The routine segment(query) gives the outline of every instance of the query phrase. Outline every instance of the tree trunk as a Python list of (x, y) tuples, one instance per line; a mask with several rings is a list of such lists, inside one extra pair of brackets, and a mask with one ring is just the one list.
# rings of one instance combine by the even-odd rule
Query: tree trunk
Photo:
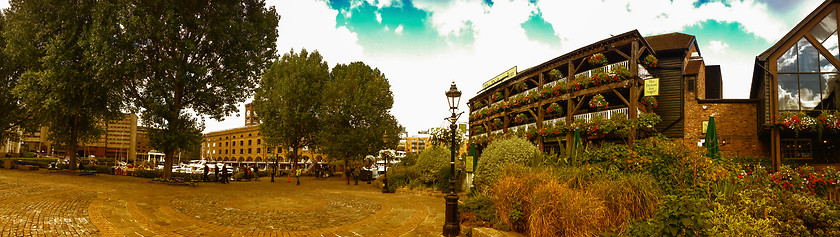
[(170, 179), (172, 174), (172, 163), (174, 159), (174, 150), (172, 151), (166, 151), (165, 154), (164, 166), (162, 174), (163, 174), (163, 179)]
[[(77, 168), (77, 159), (76, 154), (78, 146), (78, 132), (76, 128), (78, 123), (78, 118), (74, 116), (73, 123), (74, 127), (72, 128), (71, 128), (69, 144), (68, 145), (68, 149), (70, 150), (69, 165), (69, 169), (71, 172), (76, 170)], [(44, 136), (44, 134), (41, 135)]]
[(350, 175), (348, 167), (349, 163), (349, 161), (347, 157), (345, 157), (344, 162), (344, 172), (346, 179), (346, 184), (349, 185), (350, 185)]

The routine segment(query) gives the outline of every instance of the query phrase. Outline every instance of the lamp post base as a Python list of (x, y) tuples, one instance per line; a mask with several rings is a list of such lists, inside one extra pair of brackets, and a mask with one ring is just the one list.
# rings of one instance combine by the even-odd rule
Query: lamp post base
[(449, 237), (458, 236), (460, 233), (460, 225), (457, 212), (458, 196), (454, 193), (450, 193), (445, 196), (445, 201), (446, 205), (445, 210), (445, 223), (443, 227), (443, 235)]

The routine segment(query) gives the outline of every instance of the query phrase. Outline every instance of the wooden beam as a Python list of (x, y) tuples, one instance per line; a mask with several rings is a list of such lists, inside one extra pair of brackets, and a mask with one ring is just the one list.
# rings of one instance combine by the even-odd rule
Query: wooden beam
[(617, 48), (615, 48), (612, 50), (618, 53), (618, 54), (622, 56), (628, 60), (630, 59), (630, 56), (627, 55), (622, 52)]
[[(839, 69), (840, 69), (840, 61), (837, 60), (828, 50), (824, 48), (825, 47), (809, 34), (804, 34), (804, 37), (821, 52), (822, 56), (828, 60), (833, 66)], [(830, 56), (825, 56), (828, 55)]]
[(612, 88), (612, 90), (625, 104), (625, 105), (629, 107), (630, 106), (630, 102), (627, 101), (623, 96), (623, 95), (616, 90), (614, 89), (616, 88)]
[(641, 56), (647, 49), (647, 47), (643, 45), (642, 45), (640, 49), (639, 48), (638, 56)]
[(579, 97), (580, 101), (577, 104), (574, 109), (574, 111), (578, 111), (582, 105), (585, 100), (586, 97), (584, 95), (583, 97)]

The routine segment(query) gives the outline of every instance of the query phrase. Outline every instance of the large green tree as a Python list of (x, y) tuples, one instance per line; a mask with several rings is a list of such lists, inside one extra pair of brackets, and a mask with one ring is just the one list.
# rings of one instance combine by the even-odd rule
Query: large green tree
[[(394, 102), (388, 79), (378, 69), (374, 69), (361, 62), (355, 62), (347, 65), (341, 64), (337, 65), (331, 72), (331, 80), (324, 86), (321, 108), (319, 114), (320, 130), (318, 134), (320, 151), (328, 155), (333, 159), (343, 159), (346, 169), (350, 160), (357, 160), (369, 154), (373, 154), (389, 145), (397, 144), (399, 138), (398, 134), (401, 128), (394, 116), (390, 112)], [(386, 133), (391, 140), (385, 143), (381, 137)]]
[(117, 66), (111, 72), (128, 84), (124, 92), (141, 112), (144, 124), (150, 127), (150, 143), (166, 154), (164, 173), (165, 178), (170, 178), (174, 151), (200, 142), (202, 125), (197, 118), (205, 115), (216, 120), (237, 111), (236, 105), (252, 95), (258, 79), (276, 53), (277, 28), (279, 16), (273, 7), (267, 8), (263, 0), (231, 0), (209, 1), (194, 0), (178, 1), (156, 0), (123, 0), (115, 3), (117, 19), (104, 31), (100, 46), (106, 56), (101, 58)]
[(323, 86), (330, 78), (329, 67), (318, 52), (309, 53), (304, 49), (298, 54), (292, 51), (273, 63), (263, 76), (254, 101), (257, 113), (261, 120), (260, 132), (268, 146), (278, 146), (284, 148), (291, 148), (292, 164), (296, 164), (299, 150), (304, 147), (315, 147), (315, 135), (319, 129), (317, 112), (321, 104)]
[(24, 123), (30, 117), (23, 108), (22, 101), (11, 92), (17, 84), (20, 68), (7, 57), (4, 51), (6, 47), (6, 41), (3, 33), (6, 23), (6, 19), (4, 14), (0, 11), (0, 111), (3, 111), (0, 114), (0, 145), (9, 139), (16, 140), (18, 137), (21, 125), (30, 123)]
[(64, 145), (69, 152), (70, 170), (76, 167), (76, 153), (79, 143), (98, 138), (102, 131), (101, 125), (120, 118), (121, 101), (118, 89), (120, 85), (112, 78), (103, 76), (93, 69), (97, 56), (91, 51), (92, 33), (97, 21), (104, 19), (95, 17), (103, 10), (97, 1), (86, 1), (12, 0), (7, 11), (7, 22), (3, 34), (8, 42), (4, 51), (17, 69), (22, 70), (14, 92), (29, 113), (49, 128), (49, 138), (55, 142)]

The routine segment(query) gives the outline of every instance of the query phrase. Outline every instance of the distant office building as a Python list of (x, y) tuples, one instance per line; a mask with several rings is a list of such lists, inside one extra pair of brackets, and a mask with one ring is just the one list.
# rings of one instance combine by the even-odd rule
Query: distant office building
[[(245, 105), (245, 126), (236, 128), (212, 132), (204, 134), (204, 140), (201, 147), (201, 158), (212, 161), (241, 165), (252, 163), (265, 162), (268, 157), (280, 155), (282, 161), (288, 161), (287, 156), (289, 150), (274, 146), (268, 146), (264, 141), (259, 131), (260, 125), (260, 120), (255, 112), (253, 102)], [(326, 161), (326, 156), (320, 154), (308, 148), (304, 148), (299, 151), (299, 161), (309, 161), (313, 162)]]

